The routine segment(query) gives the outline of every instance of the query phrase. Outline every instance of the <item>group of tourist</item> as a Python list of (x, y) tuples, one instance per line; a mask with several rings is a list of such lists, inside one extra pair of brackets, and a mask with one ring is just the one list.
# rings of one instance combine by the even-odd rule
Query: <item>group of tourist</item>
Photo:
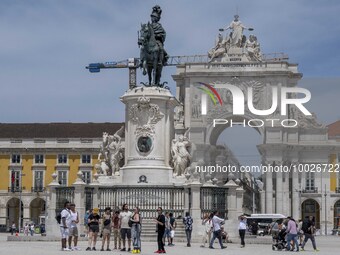
[[(202, 221), (202, 225), (204, 225), (204, 231), (203, 235), (202, 244), (200, 247), (204, 248), (207, 242), (210, 249), (214, 249), (213, 243), (217, 239), (222, 250), (228, 247), (222, 243), (224, 242), (227, 243), (229, 236), (224, 227), (225, 219), (219, 217), (219, 211), (215, 211), (210, 214), (209, 213), (205, 214)], [(247, 218), (242, 214), (239, 218), (239, 222), (238, 226), (239, 234), (241, 241), (241, 248), (245, 248), (245, 242), (244, 240), (247, 227)]]
[[(141, 228), (140, 224), (141, 220), (139, 213), (139, 208), (135, 206), (133, 213), (129, 211), (127, 204), (124, 204), (121, 211), (117, 210), (113, 212), (110, 207), (105, 208), (103, 215), (101, 217), (99, 213), (99, 208), (94, 208), (85, 213), (84, 222), (88, 236), (88, 246), (85, 251), (96, 251), (96, 246), (98, 235), (102, 238), (102, 243), (100, 251), (111, 251), (110, 246), (110, 242), (112, 231), (114, 236), (114, 249), (120, 249), (120, 251), (131, 251), (131, 237), (133, 237), (133, 253), (140, 253), (141, 245), (140, 236)], [(64, 209), (61, 212), (59, 218), (60, 218), (59, 222), (61, 231), (61, 236), (62, 250), (65, 251), (79, 250), (81, 249), (77, 246), (78, 234), (79, 213), (75, 210), (75, 205), (65, 201)], [(126, 238), (127, 240), (128, 248), (126, 248)], [(72, 248), (72, 238), (74, 246)], [(68, 248), (67, 245), (67, 239), (68, 241)]]
[(285, 220), (278, 220), (270, 224), (270, 232), (273, 238), (273, 249), (278, 242), (281, 242), (285, 245), (281, 246), (288, 251), (300, 251), (300, 250), (304, 251), (304, 248), (309, 239), (311, 240), (314, 251), (319, 251), (316, 246), (315, 237), (315, 232), (316, 230), (314, 221), (312, 216), (306, 216), (304, 220), (300, 220), (297, 222), (291, 217), (289, 217)]
[[(24, 235), (27, 236), (33, 236), (34, 234), (35, 225), (30, 223), (25, 223), (24, 228), (23, 226)], [(17, 229), (15, 222), (12, 222), (11, 228), (10, 229), (11, 235), (16, 234), (20, 233), (19, 232), (19, 229)]]
[[(140, 253), (141, 249), (141, 227), (142, 219), (138, 207), (134, 207), (133, 212), (129, 211), (128, 205), (124, 204), (120, 210), (112, 211), (110, 207), (106, 208), (101, 216), (98, 208), (94, 208), (86, 212), (84, 218), (84, 223), (88, 237), (88, 245), (85, 251), (96, 251), (96, 246), (98, 235), (102, 238), (101, 248), (100, 251), (111, 251), (110, 246), (110, 241), (112, 233), (114, 238), (114, 249), (136, 253)], [(62, 251), (81, 250), (77, 245), (78, 239), (78, 231), (79, 215), (75, 208), (75, 204), (67, 202), (65, 202), (64, 208), (57, 217), (60, 226)], [(176, 220), (172, 213), (167, 212), (163, 215), (163, 208), (157, 207), (157, 218), (153, 219), (156, 225), (157, 239), (157, 249), (154, 253), (166, 253), (165, 249), (166, 241), (168, 246), (174, 246), (173, 242), (177, 225)], [(215, 210), (213, 213), (205, 215), (202, 222), (205, 230), (201, 247), (204, 247), (207, 242), (210, 249), (214, 249), (214, 241), (217, 239), (222, 250), (228, 247), (222, 243), (228, 241), (228, 235), (223, 226), (225, 221), (224, 219), (219, 217), (219, 213)], [(193, 220), (188, 211), (182, 219), (185, 231), (187, 242), (187, 247), (191, 247), (191, 236), (193, 229)], [(245, 247), (244, 239), (247, 226), (247, 221), (245, 216), (239, 216), (239, 233), (241, 240), (241, 248)]]

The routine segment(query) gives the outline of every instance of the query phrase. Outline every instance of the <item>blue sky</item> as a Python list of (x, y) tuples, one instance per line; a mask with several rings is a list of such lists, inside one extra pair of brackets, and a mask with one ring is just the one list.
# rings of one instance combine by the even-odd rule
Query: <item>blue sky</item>
[[(299, 63), (299, 68), (305, 78), (334, 78), (324, 84), (312, 85), (312, 101), (321, 95), (326, 97), (339, 94), (339, 73), (340, 17), (340, 1), (295, 1), (291, 0), (229, 1), (183, 1), (179, 0), (163, 1), (118, 1), (100, 0), (96, 1), (80, 0), (33, 0), (29, 1), (4, 0), (0, 1), (0, 82), (1, 86), (0, 101), (0, 122), (54, 122), (69, 121), (76, 122), (123, 121), (123, 105), (118, 98), (127, 89), (128, 77), (127, 70), (106, 70), (98, 74), (91, 74), (83, 68), (89, 63), (123, 59), (139, 56), (139, 52), (136, 42), (140, 23), (148, 21), (152, 6), (157, 3), (163, 8), (162, 23), (167, 32), (166, 48), (170, 55), (182, 55), (205, 54), (213, 45), (218, 28), (229, 24), (237, 9), (241, 20), (245, 25), (254, 27), (264, 53), (277, 52), (284, 52), (288, 54), (291, 62)], [(175, 71), (175, 67), (167, 67), (163, 78), (169, 82), (173, 93), (175, 89), (171, 76)], [(339, 114), (319, 117), (327, 123), (337, 119)], [(327, 109), (332, 110), (340, 107), (337, 101)], [(138, 80), (145, 81), (139, 71)], [(301, 84), (306, 87), (310, 86), (303, 80)]]
[[(148, 22), (152, 7), (158, 3), (163, 10), (161, 23), (167, 32), (165, 47), (170, 55), (182, 55), (205, 54), (213, 45), (219, 28), (229, 24), (237, 10), (241, 20), (247, 26), (253, 27), (264, 53), (283, 52), (289, 55), (291, 62), (299, 63), (299, 70), (305, 75), (300, 85), (309, 89), (313, 95), (308, 107), (317, 114), (319, 120), (326, 124), (340, 119), (340, 104), (338, 99), (340, 94), (340, 52), (338, 48), (340, 44), (340, 1), (320, 0), (262, 0), (254, 1), (232, 0), (228, 1), (220, 0), (208, 1), (204, 0), (138, 1), (126, 0), (122, 1), (104, 0), (1, 0), (0, 5), (0, 122), (117, 122), (124, 121), (124, 106), (118, 99), (128, 87), (128, 71), (123, 69), (115, 70), (105, 70), (98, 74), (91, 74), (85, 69), (86, 65), (92, 62), (116, 61), (139, 56), (139, 50), (137, 46), (137, 32), (141, 22)], [(175, 94), (175, 87), (171, 77), (175, 70), (173, 66), (164, 69), (164, 79), (170, 83), (171, 91)], [(146, 81), (139, 71), (138, 81)], [(246, 136), (251, 136), (252, 129)]]

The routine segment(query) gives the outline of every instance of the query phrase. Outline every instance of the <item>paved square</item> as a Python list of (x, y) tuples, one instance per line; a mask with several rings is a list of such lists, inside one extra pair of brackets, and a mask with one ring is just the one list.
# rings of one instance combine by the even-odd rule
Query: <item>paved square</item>
[[(125, 255), (130, 253), (116, 250), (109, 252), (100, 252), (101, 245), (101, 241), (98, 242), (96, 247), (98, 251), (85, 251), (88, 242), (82, 241), (78, 244), (82, 251), (64, 252), (60, 250), (60, 242), (9, 242), (5, 240), (7, 236), (1, 235), (0, 238), (0, 255), (11, 254), (33, 255), (42, 254), (46, 255), (51, 254), (73, 253), (78, 254), (90, 253), (91, 254), (117, 254)], [(263, 245), (259, 244), (250, 244), (241, 249), (239, 243), (228, 244), (228, 248), (224, 250), (219, 249), (217, 243), (215, 243), (216, 249), (212, 250), (207, 248), (200, 248), (200, 243), (193, 243), (190, 248), (183, 243), (176, 243), (175, 247), (166, 247), (167, 254), (174, 255), (203, 254), (207, 255), (214, 254), (218, 255), (221, 254), (235, 254), (239, 255), (246, 254), (256, 255), (269, 254), (277, 254), (281, 252), (277, 251), (272, 251), (271, 246), (267, 244)], [(325, 255), (329, 254), (330, 255), (338, 254), (340, 237), (336, 236), (318, 236), (316, 239), (317, 245), (320, 250), (319, 254)], [(153, 254), (156, 249), (156, 242), (152, 243), (148, 242), (146, 243), (142, 243), (142, 250), (141, 254)], [(303, 254), (307, 254), (314, 253), (311, 243), (307, 243), (306, 250)]]

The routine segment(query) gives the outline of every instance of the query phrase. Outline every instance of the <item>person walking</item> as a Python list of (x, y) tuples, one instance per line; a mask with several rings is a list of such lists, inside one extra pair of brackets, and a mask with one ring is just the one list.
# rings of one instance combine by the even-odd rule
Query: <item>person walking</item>
[(128, 224), (132, 214), (128, 209), (128, 205), (126, 204), (125, 203), (122, 207), (122, 211), (120, 212), (119, 219), (119, 226), (121, 234), (121, 238), (123, 243), (123, 249), (122, 247), (121, 251), (126, 251), (126, 243), (126, 239), (128, 239), (128, 249), (127, 251), (131, 251), (131, 228)]
[[(117, 249), (117, 246), (120, 251), (121, 247), (121, 237), (119, 225), (119, 219), (120, 211), (118, 210), (116, 210), (113, 215), (112, 218), (113, 227), (114, 243), (114, 249)], [(117, 245), (118, 243), (118, 247)]]
[(175, 230), (177, 226), (177, 222), (176, 221), (174, 216), (173, 218), (173, 213), (171, 213), (169, 214), (170, 220), (170, 242), (169, 246), (174, 246), (173, 241), (175, 234)]
[(186, 212), (186, 214), (183, 220), (183, 222), (185, 226), (185, 230), (187, 241), (187, 247), (191, 247), (191, 237), (193, 221), (192, 217), (190, 216), (189, 212)]
[(28, 236), (29, 228), (28, 224), (26, 223), (25, 222), (24, 231), (24, 235), (27, 236)]
[(16, 225), (14, 221), (13, 220), (11, 227), (11, 234), (12, 236), (15, 232), (16, 234)]
[(158, 216), (155, 220), (157, 228), (157, 236), (158, 250), (155, 251), (155, 253), (166, 253), (166, 252), (164, 248), (163, 238), (165, 230), (165, 217), (162, 212), (162, 208), (160, 207), (159, 206), (157, 210)]
[(204, 248), (206, 243), (210, 244), (212, 228), (212, 224), (211, 215), (208, 214), (210, 213), (206, 213), (202, 221), (202, 225), (204, 226), (204, 231), (203, 235), (202, 244), (200, 247)]
[(166, 240), (168, 241), (168, 247), (170, 244), (170, 230), (171, 232), (170, 219), (169, 212), (166, 212), (165, 215), (165, 232), (163, 238), (163, 242), (165, 246)]
[(112, 228), (111, 221), (112, 216), (111, 215), (111, 209), (110, 207), (106, 207), (102, 219), (101, 227), (102, 231), (101, 233), (102, 237), (102, 244), (101, 251), (104, 251), (105, 242), (107, 242), (107, 247), (106, 251), (110, 251), (112, 250), (108, 247), (110, 246), (111, 228)]
[(304, 233), (302, 229), (303, 221), (302, 219), (299, 219), (298, 228), (298, 234), (299, 242), (299, 246), (301, 246), (303, 242)]
[[(69, 237), (69, 226), (71, 222), (70, 204), (67, 200), (64, 204), (64, 209), (61, 211), (60, 216), (60, 224), (61, 238), (62, 250), (65, 251), (71, 251), (71, 249), (67, 248), (67, 240)], [(30, 227), (31, 233), (31, 235), (33, 235), (32, 233), (34, 228), (33, 223)]]
[[(287, 238), (287, 246), (286, 250), (291, 251), (291, 242), (293, 239), (294, 245), (294, 246), (296, 249), (296, 251), (299, 251), (299, 246), (297, 238), (297, 225), (294, 219), (290, 217), (288, 217), (287, 230), (286, 228)], [(292, 250), (293, 251), (294, 248)]]
[(209, 248), (212, 249), (214, 249), (213, 245), (216, 238), (220, 241), (219, 242), (221, 249), (224, 249), (228, 247), (224, 246), (223, 245), (222, 240), (221, 227), (224, 223), (224, 219), (219, 217), (218, 216), (218, 212), (216, 211), (213, 212), (212, 222), (213, 232), (213, 236), (210, 242)]
[(32, 223), (30, 227), (30, 233), (32, 237), (34, 234), (34, 224)]
[[(71, 250), (78, 250), (79, 252), (80, 248), (77, 246), (78, 238), (78, 229), (77, 225), (79, 222), (79, 215), (77, 211), (75, 209), (75, 204), (71, 202), (70, 207), (71, 221), (69, 227), (69, 237), (68, 242), (70, 251)], [(73, 238), (74, 245), (73, 249), (71, 246), (72, 242), (72, 238)]]
[(133, 248), (132, 253), (140, 253), (141, 249), (141, 240), (140, 236), (141, 232), (141, 219), (138, 206), (137, 208), (136, 206), (130, 220), (131, 222), (131, 228), (133, 244)]
[(100, 219), (99, 212), (99, 208), (94, 208), (88, 218), (89, 233), (88, 240), (88, 246), (86, 250), (87, 251), (92, 251), (90, 250), (96, 251), (95, 245), (96, 247), (97, 238), (99, 230), (99, 223)]
[(302, 229), (304, 233), (305, 237), (303, 242), (301, 246), (301, 250), (304, 251), (305, 244), (306, 244), (309, 239), (311, 240), (313, 247), (314, 251), (319, 251), (316, 246), (315, 237), (315, 225), (313, 220), (313, 216), (306, 216), (306, 217), (302, 225)]
[(241, 238), (241, 248), (244, 248), (245, 246), (245, 242), (244, 240), (247, 227), (247, 220), (245, 216), (243, 215), (239, 217), (239, 227), (238, 225), (240, 240)]

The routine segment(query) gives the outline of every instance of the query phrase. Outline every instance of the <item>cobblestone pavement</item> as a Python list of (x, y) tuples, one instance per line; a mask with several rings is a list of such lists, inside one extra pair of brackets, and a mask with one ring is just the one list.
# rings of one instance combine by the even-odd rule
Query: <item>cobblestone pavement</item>
[[(88, 242), (82, 241), (78, 244), (82, 251), (64, 252), (60, 250), (60, 242), (24, 242), (6, 241), (8, 236), (0, 235), (0, 255), (17, 254), (30, 255), (45, 254), (43, 255), (54, 254), (60, 254), (64, 253), (81, 254), (88, 253), (93, 254), (103, 254), (101, 255), (110, 254), (130, 254), (127, 252), (121, 252), (116, 250), (110, 252), (104, 251), (105, 252), (98, 251), (101, 247), (101, 242), (97, 243), (97, 251), (85, 251)], [(235, 243), (229, 244), (227, 249), (223, 250), (219, 249), (216, 242), (214, 250), (207, 248), (200, 248), (200, 244), (194, 242), (191, 247), (186, 247), (186, 244), (182, 243), (178, 243), (172, 247), (166, 247), (167, 254), (174, 255), (195, 255), (202, 254), (206, 255), (213, 254), (219, 255), (220, 254), (228, 254), (237, 255), (248, 254), (255, 255), (287, 253), (283, 251), (272, 251), (271, 245), (265, 244), (249, 244), (244, 248), (240, 248), (240, 245)], [(340, 245), (340, 237), (334, 236), (318, 236), (316, 239), (317, 245), (320, 250), (319, 254), (325, 255), (330, 254), (338, 254)], [(141, 254), (153, 254), (156, 249), (156, 243), (146, 242), (148, 243), (142, 243), (142, 250)], [(313, 251), (311, 243), (307, 243), (306, 250), (303, 254), (309, 254)]]

